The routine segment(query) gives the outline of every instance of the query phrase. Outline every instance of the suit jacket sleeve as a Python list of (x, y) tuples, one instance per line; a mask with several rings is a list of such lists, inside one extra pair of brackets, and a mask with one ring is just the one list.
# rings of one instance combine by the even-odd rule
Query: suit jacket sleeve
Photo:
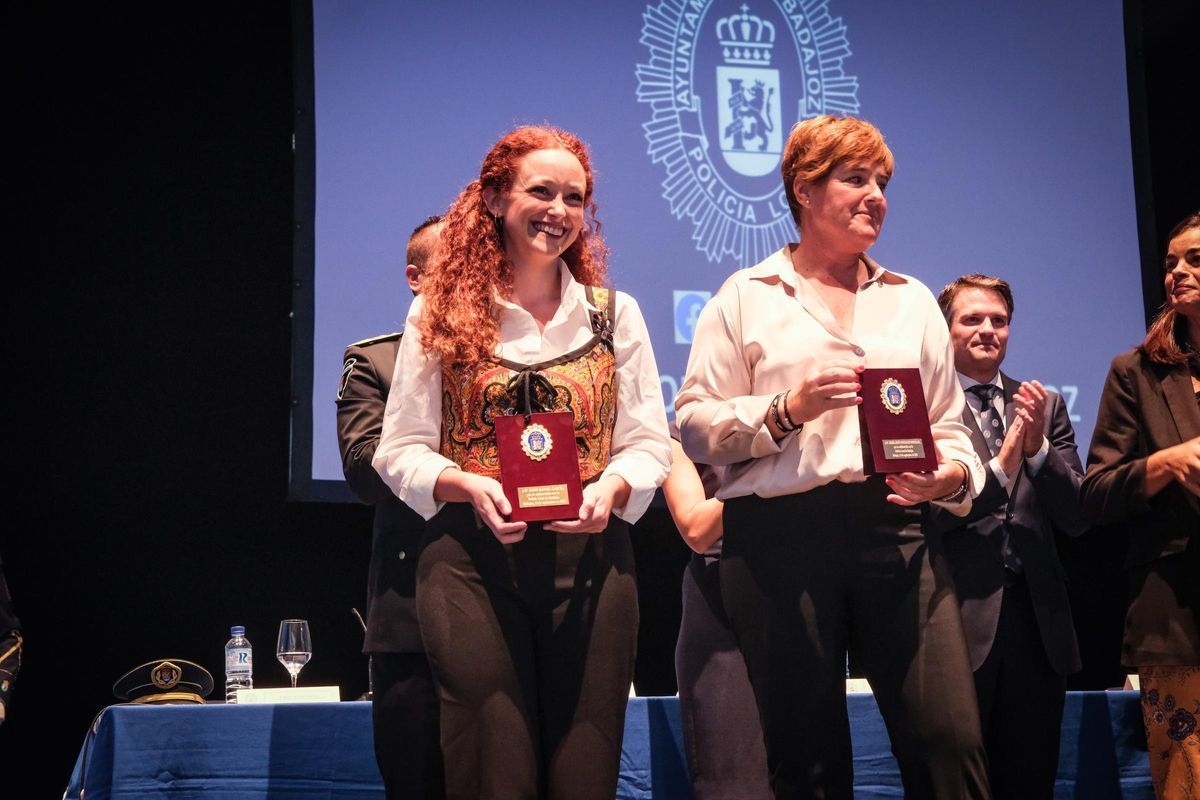
[[(1037, 497), (1043, 512), (1057, 530), (1071, 536), (1080, 535), (1087, 527), (1080, 505), (1079, 494), (1083, 473), (1066, 407), (1058, 393), (1050, 393), (1046, 435), (1050, 445), (1045, 463), (1035, 476), (1023, 475), (1020, 480), (1029, 480), (1037, 492)], [(1010, 494), (991, 470), (987, 469), (984, 487), (965, 517), (955, 517), (936, 507), (929, 509), (928, 519), (935, 529), (943, 532), (966, 526), (983, 518), (1010, 502)], [(1021, 481), (1014, 481), (1012, 492), (1027, 490), (1019, 485)]]
[(337, 429), (344, 474), (348, 484), (358, 497), (365, 503), (375, 503), (390, 495), (391, 491), (373, 467), (372, 462), (381, 434), (388, 387), (383, 381), (375, 365), (364, 348), (352, 345), (346, 349), (343, 371), (343, 383), (337, 403)]
[(1050, 444), (1046, 459), (1038, 473), (1030, 477), (1030, 481), (1037, 490), (1037, 496), (1043, 512), (1059, 532), (1073, 536), (1081, 535), (1088, 526), (1081, 509), (1080, 498), (1080, 488), (1083, 476), (1083, 469), (1078, 455), (1074, 433), (1065, 404), (1059, 394), (1053, 392), (1050, 396), (1052, 406), (1049, 413), (1047, 437)]
[(1136, 381), (1132, 374), (1133, 364), (1125, 357), (1119, 356), (1113, 361), (1103, 390), (1089, 454), (1087, 472), (1081, 487), (1081, 501), (1085, 517), (1093, 523), (1110, 524), (1125, 521), (1131, 517), (1149, 513), (1150, 509), (1145, 492), (1147, 455), (1141, 441), (1141, 419), (1138, 411), (1139, 399), (1134, 388)]

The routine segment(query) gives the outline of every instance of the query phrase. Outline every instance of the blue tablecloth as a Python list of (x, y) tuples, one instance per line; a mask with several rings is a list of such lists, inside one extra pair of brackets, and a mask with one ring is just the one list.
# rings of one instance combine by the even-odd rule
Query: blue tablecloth
[[(369, 703), (348, 702), (292, 705), (114, 706), (104, 710), (88, 733), (73, 772), (66, 798), (93, 800), (148, 798), (187, 798), (256, 800), (260, 798), (383, 798), (382, 785), (373, 757)], [(1068, 693), (1055, 798), (1063, 799), (1152, 798), (1138, 696), (1133, 692)], [(635, 698), (629, 701), (617, 799), (690, 800), (677, 698)], [(847, 698), (854, 745), (856, 798), (896, 798), (904, 796), (883, 724), (871, 695), (855, 695)]]

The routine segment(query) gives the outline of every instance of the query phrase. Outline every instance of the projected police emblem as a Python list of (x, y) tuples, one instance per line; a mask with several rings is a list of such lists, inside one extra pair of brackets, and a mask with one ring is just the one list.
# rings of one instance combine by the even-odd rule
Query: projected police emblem
[(782, 151), (782, 137), (777, 113), (773, 114), (773, 102), (777, 107), (779, 90), (779, 71), (769, 67), (776, 36), (775, 26), (770, 22), (748, 14), (743, 4), (743, 13), (718, 20), (716, 29), (725, 62), (734, 66), (718, 66), (716, 70), (717, 105), (722, 155), (726, 163), (737, 173), (747, 176), (759, 176), (771, 173), (779, 162)]
[(829, 15), (828, 0), (756, 0), (751, 4), (729, 0), (669, 0), (646, 8), (641, 41), (649, 48), (649, 61), (637, 66), (637, 99), (651, 107), (651, 119), (643, 125), (651, 159), (665, 168), (664, 195), (674, 216), (692, 220), (696, 247), (713, 263), (728, 256), (737, 266), (753, 265), (794, 237), (794, 228), (779, 175), (780, 158), (787, 133), (797, 121), (824, 113), (841, 114), (857, 112), (857, 79), (844, 73), (842, 63), (851, 53), (843, 22)]

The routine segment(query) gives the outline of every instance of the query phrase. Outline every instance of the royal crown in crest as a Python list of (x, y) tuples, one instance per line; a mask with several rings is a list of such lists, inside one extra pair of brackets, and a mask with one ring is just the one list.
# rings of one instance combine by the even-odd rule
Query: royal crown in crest
[[(641, 43), (648, 48), (648, 58), (637, 66), (637, 100), (650, 108), (650, 119), (643, 125), (651, 161), (664, 167), (663, 195), (675, 217), (693, 222), (696, 247), (713, 262), (728, 258), (737, 266), (755, 264), (795, 238), (795, 228), (778, 175), (786, 133), (796, 121), (820, 114), (856, 114), (858, 78), (844, 73), (843, 60), (852, 54), (844, 22), (827, 8), (839, 0), (650, 0), (642, 13)], [(694, 298), (682, 304), (676, 294), (676, 342), (684, 343), (692, 337)]]
[(729, 64), (764, 66), (770, 63), (772, 50), (776, 39), (775, 24), (749, 13), (749, 6), (742, 4), (740, 13), (719, 19), (715, 27), (717, 37), (722, 47), (722, 54), (725, 62)]

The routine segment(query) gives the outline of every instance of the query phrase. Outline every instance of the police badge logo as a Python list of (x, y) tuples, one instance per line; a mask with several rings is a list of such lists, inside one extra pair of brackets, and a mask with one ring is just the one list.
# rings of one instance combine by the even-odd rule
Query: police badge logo
[(151, 679), (155, 687), (163, 690), (167, 690), (175, 687), (179, 682), (182, 676), (182, 671), (180, 667), (168, 661), (163, 661), (151, 670)]
[(535, 423), (524, 427), (520, 437), (521, 447), (524, 453), (532, 460), (541, 461), (548, 457), (553, 447), (553, 441), (549, 432), (544, 426)]
[(881, 401), (886, 409), (893, 414), (898, 415), (905, 411), (907, 404), (907, 395), (901, 383), (895, 379), (889, 378), (882, 382), (880, 390)]
[(665, 166), (664, 195), (675, 217), (692, 219), (697, 249), (713, 263), (728, 256), (739, 266), (753, 265), (794, 237), (794, 227), (778, 172), (786, 131), (799, 120), (825, 114), (857, 113), (857, 78), (844, 74), (842, 61), (851, 54), (843, 22), (828, 13), (828, 0), (757, 0), (753, 6), (731, 0), (665, 0), (645, 9), (641, 41), (650, 49), (648, 62), (637, 65), (637, 100), (650, 106), (652, 118), (643, 126), (652, 162)]
[(782, 137), (777, 115), (772, 114), (773, 104), (778, 102), (780, 78), (778, 69), (769, 68), (776, 37), (776, 27), (770, 22), (748, 13), (748, 6), (743, 5), (741, 14), (718, 20), (716, 28), (726, 65), (716, 67), (717, 104), (722, 155), (729, 166), (742, 175), (751, 176), (766, 175), (774, 170), (782, 153)]

